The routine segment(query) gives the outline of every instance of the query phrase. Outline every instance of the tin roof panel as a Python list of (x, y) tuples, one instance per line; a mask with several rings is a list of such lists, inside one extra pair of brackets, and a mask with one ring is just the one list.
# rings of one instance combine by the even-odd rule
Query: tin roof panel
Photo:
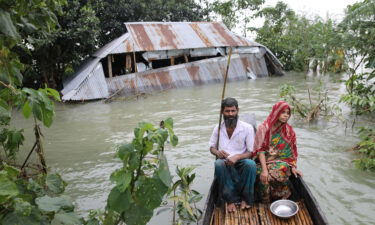
[(229, 31), (224, 24), (217, 22), (142, 22), (138, 23), (125, 23), (127, 30), (132, 38), (127, 40), (133, 41), (134, 51), (151, 51), (177, 49), (202, 48), (212, 47), (235, 46), (257, 46), (257, 43), (249, 41), (244, 38), (240, 37)]

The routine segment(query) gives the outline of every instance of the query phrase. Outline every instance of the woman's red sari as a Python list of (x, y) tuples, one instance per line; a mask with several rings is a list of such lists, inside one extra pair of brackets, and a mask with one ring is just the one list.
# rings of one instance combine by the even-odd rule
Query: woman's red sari
[(272, 130), (273, 125), (277, 122), (282, 112), (287, 108), (291, 111), (291, 108), (287, 102), (283, 101), (278, 101), (273, 107), (271, 112), (267, 118), (258, 128), (255, 139), (254, 148), (254, 154), (256, 155), (260, 152), (265, 152), (269, 150), (271, 137), (277, 132), (279, 132), (284, 140), (290, 145), (293, 155), (293, 159), (282, 159), (292, 167), (296, 167), (296, 162), (298, 154), (296, 144), (296, 136), (294, 131), (292, 127), (288, 123), (284, 123), (280, 125), (277, 129)]

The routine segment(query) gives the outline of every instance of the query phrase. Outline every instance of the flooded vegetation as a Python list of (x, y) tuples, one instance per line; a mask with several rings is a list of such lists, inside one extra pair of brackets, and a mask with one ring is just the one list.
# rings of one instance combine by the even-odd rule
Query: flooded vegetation
[[(122, 164), (114, 158), (115, 145), (131, 141), (134, 129), (140, 121), (148, 121), (157, 124), (161, 120), (172, 116), (174, 120), (174, 132), (179, 138), (179, 143), (175, 148), (166, 147), (165, 152), (173, 175), (175, 167), (195, 166), (196, 179), (193, 187), (204, 195), (203, 200), (198, 204), (202, 207), (213, 177), (214, 157), (209, 153), (208, 143), (211, 132), (217, 121), (222, 84), (214, 84), (189, 88), (171, 90), (129, 101), (115, 101), (108, 104), (101, 102), (57, 106), (57, 116), (51, 128), (45, 131), (45, 145), (48, 165), (61, 174), (68, 183), (67, 192), (75, 201), (79, 213), (86, 215), (90, 209), (101, 209), (105, 205), (111, 186), (109, 175)], [(375, 219), (372, 214), (374, 210), (375, 179), (372, 173), (358, 170), (351, 161), (359, 156), (350, 149), (359, 141), (356, 131), (351, 129), (351, 120), (346, 124), (333, 118), (329, 121), (322, 118), (310, 125), (293, 114), (291, 123), (297, 133), (299, 157), (298, 166), (303, 172), (306, 180), (331, 224), (369, 223)], [(299, 99), (308, 102), (307, 88), (314, 88), (322, 81), (327, 89), (330, 102), (337, 103), (345, 87), (328, 76), (308, 77), (301, 73), (287, 73), (285, 77), (266, 78), (228, 83), (226, 96), (233, 96), (239, 100), (240, 114), (255, 113), (258, 124), (264, 120), (274, 103), (279, 99), (279, 89), (282, 84), (289, 83), (295, 87)], [(150, 224), (165, 224), (171, 221), (171, 214), (166, 211), (151, 219)], [(365, 124), (375, 125), (374, 119), (370, 117), (356, 122), (356, 127)], [(351, 118), (349, 108), (341, 104), (345, 118)], [(19, 127), (25, 127), (26, 122), (22, 120)]]

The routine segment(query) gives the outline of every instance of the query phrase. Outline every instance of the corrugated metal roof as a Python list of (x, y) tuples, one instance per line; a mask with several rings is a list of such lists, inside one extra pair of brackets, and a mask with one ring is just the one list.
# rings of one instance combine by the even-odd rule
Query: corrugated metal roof
[[(227, 61), (227, 57), (217, 57), (184, 64), (177, 65), (153, 70), (125, 75), (106, 79), (110, 93), (114, 93), (120, 90), (119, 94), (123, 96), (128, 96), (143, 93), (147, 93), (174, 88), (186, 87), (217, 82), (222, 82), (225, 73)], [(228, 73), (228, 80), (230, 81), (247, 79), (249, 70), (259, 77), (263, 77), (268, 75), (268, 72), (264, 57), (258, 58), (253, 54), (240, 55), (238, 54), (233, 54)]]
[(110, 54), (116, 54), (125, 52), (125, 48), (124, 43), (129, 37), (129, 33), (126, 33), (121, 36), (115, 39), (104, 46), (94, 53), (93, 55), (100, 58), (103, 58)]
[(125, 42), (126, 51), (151, 51), (162, 50), (181, 49), (200, 48), (233, 46), (260, 46), (255, 42), (250, 41), (245, 38), (236, 35), (229, 30), (223, 23), (215, 22), (139, 22), (133, 23), (125, 23), (127, 29), (130, 36)]
[[(111, 54), (116, 54), (137, 51), (144, 51), (157, 55), (163, 51), (168, 51), (164, 54), (174, 54), (169, 51), (205, 51), (223, 49), (230, 47), (237, 47), (233, 53), (246, 53), (250, 57), (254, 58), (246, 63), (251, 66), (251, 70), (256, 67), (266, 68), (263, 55), (266, 51), (275, 67), (281, 66), (281, 64), (275, 56), (265, 47), (255, 42), (250, 41), (245, 38), (236, 35), (227, 29), (224, 24), (217, 22), (136, 22), (136, 23), (125, 23), (128, 32), (107, 44), (94, 53), (93, 56), (86, 61), (69, 81), (64, 82), (64, 89), (60, 92), (64, 95), (63, 100), (74, 100), (104, 98), (107, 97), (111, 89), (116, 82), (109, 84), (112, 87), (107, 87), (101, 65), (100, 60)], [(206, 62), (209, 64), (201, 66), (201, 71), (205, 71), (209, 73), (217, 67), (213, 60)], [(183, 69), (179, 71), (184, 74), (189, 70), (185, 65), (178, 65)], [(135, 87), (139, 86), (136, 81), (132, 79), (131, 84)], [(129, 80), (132, 75), (126, 75), (124, 82)], [(117, 90), (124, 87), (124, 83), (117, 87)], [(258, 75), (267, 74), (264, 72), (258, 73), (254, 72)], [(205, 78), (198, 81), (204, 83)], [(183, 76), (177, 74), (172, 77)], [(144, 80), (146, 86), (149, 81)], [(261, 62), (255, 61), (261, 58)], [(155, 73), (160, 70), (152, 70)], [(165, 79), (159, 77), (154, 79)], [(193, 79), (193, 83), (198, 82)], [(168, 71), (163, 68), (162, 71)], [(216, 74), (221, 71), (215, 71)], [(211, 70), (210, 66), (214, 66)], [(259, 49), (252, 48), (259, 47)], [(211, 80), (216, 78), (209, 78)]]
[(103, 70), (102, 66), (99, 62), (90, 72), (88, 76), (85, 77), (77, 87), (68, 91), (64, 89), (62, 100), (65, 101), (74, 100), (78, 101), (83, 100), (89, 100), (106, 98), (109, 96), (108, 89), (105, 79)]

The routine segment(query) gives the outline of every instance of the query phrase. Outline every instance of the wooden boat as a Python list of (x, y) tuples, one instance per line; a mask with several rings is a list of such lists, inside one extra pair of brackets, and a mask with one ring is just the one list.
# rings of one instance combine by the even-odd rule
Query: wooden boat
[(214, 180), (212, 184), (206, 201), (205, 210), (205, 214), (202, 223), (204, 225), (272, 225), (274, 224), (281, 225), (285, 224), (290, 225), (324, 225), (328, 224), (327, 220), (307, 185), (302, 178), (296, 178), (292, 176), (290, 177), (292, 193), (290, 199), (298, 203), (299, 207), (298, 213), (294, 216), (288, 219), (282, 219), (277, 217), (272, 214), (269, 208), (270, 204), (265, 204), (257, 202), (249, 209), (243, 210), (238, 209), (233, 213), (226, 213), (224, 207), (221, 208), (215, 207), (215, 204), (218, 190)]

